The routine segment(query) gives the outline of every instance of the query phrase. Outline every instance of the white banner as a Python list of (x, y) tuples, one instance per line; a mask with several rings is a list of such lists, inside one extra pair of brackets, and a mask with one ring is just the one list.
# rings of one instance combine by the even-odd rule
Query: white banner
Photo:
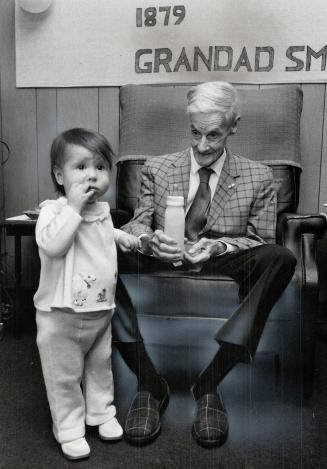
[(51, 7), (45, 13), (33, 14), (23, 11), (16, 0), (16, 78), (18, 87), (114, 86), (129, 83), (187, 83), (220, 79), (236, 83), (327, 82), (326, 64), (327, 54), (327, 11), (326, 0), (181, 0), (175, 2), (160, 0), (53, 0)]

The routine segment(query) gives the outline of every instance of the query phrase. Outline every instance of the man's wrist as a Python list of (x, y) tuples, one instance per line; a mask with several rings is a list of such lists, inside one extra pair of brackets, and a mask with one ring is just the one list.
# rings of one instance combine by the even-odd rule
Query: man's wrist
[(219, 256), (225, 253), (227, 249), (227, 248), (226, 244), (218, 240), (217, 240), (215, 244), (213, 257)]
[(220, 249), (217, 251), (216, 256), (219, 256), (224, 255), (228, 253), (233, 252), (238, 249), (235, 247), (237, 246), (231, 245), (231, 244), (224, 241), (219, 241), (219, 244), (224, 246), (225, 249), (224, 250), (220, 250)]

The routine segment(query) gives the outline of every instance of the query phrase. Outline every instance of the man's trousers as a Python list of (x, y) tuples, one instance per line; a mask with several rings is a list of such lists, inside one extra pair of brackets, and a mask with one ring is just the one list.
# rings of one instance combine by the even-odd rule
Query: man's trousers
[[(272, 308), (288, 284), (294, 274), (296, 259), (288, 249), (279, 245), (265, 244), (247, 250), (233, 252), (212, 258), (204, 264), (200, 273), (194, 275), (209, 274), (223, 274), (232, 277), (239, 285), (239, 293), (240, 305), (234, 313), (216, 333), (215, 338), (219, 344), (228, 343), (236, 346), (244, 357), (244, 361), (248, 361), (255, 353), (265, 324)], [(137, 321), (136, 313), (125, 288), (119, 279), (116, 294), (116, 313), (112, 322), (114, 340), (122, 342), (136, 342), (142, 340)], [(119, 273), (126, 273), (130, 272), (142, 274), (166, 270), (185, 270), (185, 266), (177, 269), (170, 264), (162, 262), (155, 258), (138, 253), (128, 254), (119, 253)]]

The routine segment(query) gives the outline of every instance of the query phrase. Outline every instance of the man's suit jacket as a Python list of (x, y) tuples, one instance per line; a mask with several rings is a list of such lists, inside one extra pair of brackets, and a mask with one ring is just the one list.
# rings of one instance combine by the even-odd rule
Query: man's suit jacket
[[(242, 249), (247, 249), (265, 243), (271, 243), (275, 242), (276, 218), (276, 194), (274, 188), (272, 172), (268, 166), (242, 157), (233, 155), (227, 149), (227, 156), (211, 204), (206, 224), (200, 235), (201, 237), (218, 238)], [(142, 181), (140, 199), (132, 220), (122, 227), (122, 229), (137, 236), (144, 233), (152, 234), (155, 229), (164, 230), (164, 219), (167, 195), (182, 195), (186, 204), (188, 194), (191, 163), (190, 148), (177, 153), (152, 157), (147, 160), (142, 169)]]

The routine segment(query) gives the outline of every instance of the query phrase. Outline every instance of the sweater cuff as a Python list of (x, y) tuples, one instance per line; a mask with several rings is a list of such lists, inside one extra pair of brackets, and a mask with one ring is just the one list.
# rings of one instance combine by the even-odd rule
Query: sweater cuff
[(62, 212), (66, 214), (67, 211), (67, 219), (71, 220), (72, 222), (74, 221), (79, 224), (80, 223), (83, 221), (83, 218), (74, 208), (67, 204), (63, 209)]
[(122, 234), (126, 234), (125, 232), (119, 229), (115, 228), (114, 229), (114, 240), (116, 244), (118, 242), (120, 237)]

